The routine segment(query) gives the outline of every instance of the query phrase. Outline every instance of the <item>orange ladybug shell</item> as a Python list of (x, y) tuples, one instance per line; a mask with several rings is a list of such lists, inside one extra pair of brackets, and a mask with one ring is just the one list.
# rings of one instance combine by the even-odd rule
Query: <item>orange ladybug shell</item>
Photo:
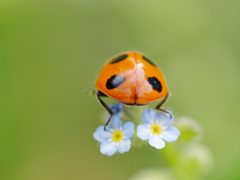
[(95, 83), (95, 84), (99, 91), (110, 97), (126, 104), (133, 105), (141, 105), (149, 103), (157, 100), (167, 95), (168, 91), (166, 82), (162, 73), (154, 64), (139, 52), (126, 52), (109, 59), (105, 64), (100, 73)]

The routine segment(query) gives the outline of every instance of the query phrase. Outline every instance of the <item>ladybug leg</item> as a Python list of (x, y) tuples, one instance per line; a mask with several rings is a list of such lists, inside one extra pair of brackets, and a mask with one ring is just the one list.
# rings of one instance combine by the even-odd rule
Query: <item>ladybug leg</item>
[(168, 98), (169, 94), (168, 93), (156, 107), (156, 109), (161, 111), (166, 114), (170, 116), (171, 120), (172, 118), (171, 112), (170, 114), (168, 111), (167, 111), (163, 109), (161, 109), (161, 106), (165, 103)]
[(96, 91), (98, 92), (96, 94), (97, 98), (103, 107), (109, 112), (110, 116), (106, 123), (104, 127), (105, 132), (106, 130), (106, 126), (107, 128), (112, 120), (113, 114), (114, 114), (112, 110), (106, 105), (100, 97), (107, 96), (105, 94), (100, 91)]

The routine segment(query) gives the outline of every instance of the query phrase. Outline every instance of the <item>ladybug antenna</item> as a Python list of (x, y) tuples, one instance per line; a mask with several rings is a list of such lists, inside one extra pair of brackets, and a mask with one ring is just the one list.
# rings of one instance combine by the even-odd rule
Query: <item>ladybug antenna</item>
[(95, 96), (96, 95), (96, 91), (93, 89), (89, 89), (85, 90), (86, 93), (91, 96)]

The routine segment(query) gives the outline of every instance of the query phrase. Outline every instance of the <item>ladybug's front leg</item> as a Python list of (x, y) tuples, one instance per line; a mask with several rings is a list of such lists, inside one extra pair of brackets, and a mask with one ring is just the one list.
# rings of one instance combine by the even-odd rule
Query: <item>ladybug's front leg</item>
[(107, 128), (112, 120), (113, 114), (114, 114), (112, 110), (102, 101), (103, 100), (99, 98), (102, 96), (107, 96), (105, 94), (100, 91), (99, 92), (98, 90), (96, 94), (97, 98), (103, 107), (109, 112), (110, 116), (106, 123), (104, 127), (105, 132), (106, 130), (106, 126)]
[(161, 109), (161, 106), (165, 103), (168, 98), (169, 94), (168, 93), (156, 107), (156, 109), (161, 111), (166, 114), (170, 116), (171, 120), (172, 118), (171, 112), (170, 114), (168, 111), (167, 111), (163, 109)]

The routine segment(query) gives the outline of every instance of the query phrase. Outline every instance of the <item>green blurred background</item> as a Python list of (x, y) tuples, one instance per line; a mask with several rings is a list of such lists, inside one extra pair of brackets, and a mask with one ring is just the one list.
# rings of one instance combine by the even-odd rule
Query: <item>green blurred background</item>
[(200, 123), (204, 129), (203, 141), (212, 151), (214, 159), (214, 167), (206, 178), (210, 180), (240, 179), (240, 148), (239, 137), (240, 116), (239, 112), (240, 86), (240, 1), (228, 0), (173, 0), (169, 1), (139, 0), (106, 0), (102, 1), (72, 0), (50, 0), (46, 1), (38, 0), (0, 0), (0, 7), (0, 146), (0, 180), (75, 180), (79, 179), (90, 180), (94, 179), (117, 180), (127, 179), (136, 172), (144, 168), (164, 165), (157, 150), (149, 146), (144, 146), (140, 148), (133, 148), (127, 153), (110, 157), (100, 154), (97, 142), (93, 139), (92, 134), (98, 126), (102, 124), (101, 116), (104, 111), (95, 98), (87, 95), (84, 90), (94, 87), (94, 81), (105, 60), (118, 53), (130, 50), (136, 50), (144, 53), (154, 62), (160, 66), (166, 77), (172, 95), (168, 102), (165, 106), (173, 111), (176, 117), (185, 116), (191, 117)]

